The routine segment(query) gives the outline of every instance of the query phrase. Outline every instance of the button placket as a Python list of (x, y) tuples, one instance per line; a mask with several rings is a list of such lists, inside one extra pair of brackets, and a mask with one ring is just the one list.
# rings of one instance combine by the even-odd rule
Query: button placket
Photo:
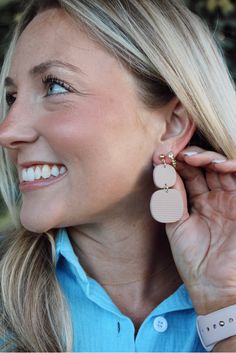
[(117, 330), (119, 334), (120, 332), (120, 322), (118, 320), (117, 325)]

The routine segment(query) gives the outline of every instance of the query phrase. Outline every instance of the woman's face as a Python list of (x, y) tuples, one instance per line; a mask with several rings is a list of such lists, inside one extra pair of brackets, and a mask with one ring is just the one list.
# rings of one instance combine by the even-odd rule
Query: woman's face
[[(129, 215), (143, 209), (141, 202), (147, 192), (147, 185), (152, 184), (150, 179), (145, 183), (147, 175), (151, 176), (152, 164), (152, 157), (158, 137), (152, 133), (151, 123), (144, 127), (148, 115), (137, 94), (137, 88), (132, 77), (124, 67), (93, 40), (66, 14), (61, 10), (52, 9), (44, 12), (35, 17), (25, 30), (18, 41), (7, 82), (8, 100), (12, 104), (8, 114), (0, 127), (0, 143), (9, 149), (10, 155), (18, 169), (20, 182), (22, 179), (22, 164), (34, 165), (43, 164), (65, 166), (66, 172), (59, 177), (52, 176), (48, 179), (39, 179), (34, 182), (25, 182), (20, 187), (23, 194), (23, 203), (21, 211), (21, 222), (29, 230), (40, 232), (55, 228), (102, 221), (105, 217), (121, 214)], [(44, 167), (45, 177), (47, 177), (47, 167)]]

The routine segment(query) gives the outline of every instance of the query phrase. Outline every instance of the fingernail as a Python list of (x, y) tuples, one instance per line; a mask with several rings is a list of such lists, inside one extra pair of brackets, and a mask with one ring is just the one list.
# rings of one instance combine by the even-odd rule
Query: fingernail
[(188, 151), (190, 152), (186, 152), (185, 151), (184, 156), (191, 156), (199, 153), (195, 151)]
[(226, 161), (226, 159), (215, 159), (211, 161), (211, 162), (215, 164), (222, 163)]

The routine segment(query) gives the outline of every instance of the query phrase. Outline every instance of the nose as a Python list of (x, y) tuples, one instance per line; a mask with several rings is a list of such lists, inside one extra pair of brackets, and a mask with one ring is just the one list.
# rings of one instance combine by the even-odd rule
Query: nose
[(34, 142), (38, 136), (37, 132), (31, 124), (29, 124), (29, 119), (23, 118), (17, 113), (16, 109), (12, 108), (2, 123), (0, 123), (0, 145), (9, 149), (19, 149), (22, 144)]

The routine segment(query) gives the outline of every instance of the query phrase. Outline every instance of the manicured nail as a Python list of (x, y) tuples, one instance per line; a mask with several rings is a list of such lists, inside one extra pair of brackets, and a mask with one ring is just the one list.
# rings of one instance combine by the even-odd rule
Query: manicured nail
[(191, 156), (199, 153), (195, 151), (187, 151), (189, 152), (185, 152), (184, 155), (185, 156)]
[(215, 159), (211, 161), (211, 163), (216, 164), (222, 163), (226, 161), (226, 159)]

